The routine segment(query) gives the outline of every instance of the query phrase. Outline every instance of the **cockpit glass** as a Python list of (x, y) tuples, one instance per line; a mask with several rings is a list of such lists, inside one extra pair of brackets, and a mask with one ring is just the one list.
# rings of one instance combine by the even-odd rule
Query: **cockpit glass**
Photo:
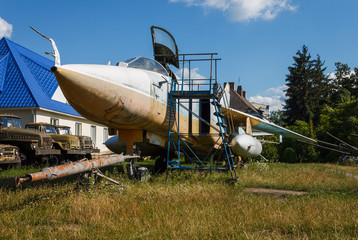
[(136, 57), (132, 57), (134, 58), (131, 58), (125, 61), (125, 63), (129, 63), (133, 61), (135, 58), (136, 60)]
[(157, 28), (154, 28), (155, 40), (156, 43), (159, 44), (163, 45), (169, 48), (172, 52), (174, 55), (176, 52), (176, 45), (172, 38), (170, 35), (162, 30)]
[(143, 69), (156, 72), (166, 76), (168, 76), (168, 74), (164, 67), (159, 63), (154, 60), (148, 58), (142, 57), (135, 57), (137, 58), (132, 58), (125, 61), (128, 65), (128, 67), (134, 68)]

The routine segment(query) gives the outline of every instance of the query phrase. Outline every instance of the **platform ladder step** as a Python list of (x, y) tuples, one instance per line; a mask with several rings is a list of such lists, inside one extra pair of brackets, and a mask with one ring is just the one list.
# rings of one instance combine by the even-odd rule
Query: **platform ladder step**
[(215, 124), (217, 124), (217, 125), (222, 127), (223, 129), (228, 127), (227, 126), (224, 122), (219, 122)]
[(218, 117), (223, 118), (225, 117), (222, 113), (216, 112), (214, 112), (214, 115)]
[(214, 115), (217, 117), (217, 124), (219, 127), (219, 134), (221, 138), (222, 142), (222, 148), (223, 146), (225, 152), (224, 155), (229, 165), (230, 170), (233, 170), (234, 166), (234, 155), (232, 152), (231, 147), (232, 147), (229, 141), (229, 135), (225, 117), (221, 110), (222, 105), (220, 104), (219, 99), (215, 94), (211, 103), (214, 105), (215, 109)]
[[(221, 108), (221, 106), (222, 106), (220, 102), (215, 99), (210, 103), (216, 107)], [(220, 111), (221, 113), (221, 110)]]

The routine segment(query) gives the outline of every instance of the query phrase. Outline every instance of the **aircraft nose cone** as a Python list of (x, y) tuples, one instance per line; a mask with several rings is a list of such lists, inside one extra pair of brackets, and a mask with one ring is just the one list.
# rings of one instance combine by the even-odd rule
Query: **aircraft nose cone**
[[(55, 75), (57, 80), (64, 95), (72, 107), (83, 116), (90, 119), (97, 120), (103, 119), (105, 114), (104, 110), (112, 107), (116, 99), (107, 83), (95, 77), (89, 75), (83, 72), (86, 70), (84, 66), (68, 65), (64, 66), (56, 66), (51, 68), (51, 70)], [(88, 70), (91, 67), (87, 67)]]
[(72, 102), (76, 102), (81, 99), (82, 96), (83, 98), (83, 93), (87, 91), (90, 84), (88, 80), (88, 77), (76, 71), (76, 70), (58, 67), (52, 67), (51, 70), (55, 75), (58, 82), (60, 86), (62, 91), (66, 97), (66, 98)]
[[(154, 105), (152, 98), (148, 96), (151, 92), (151, 75), (144, 71), (140, 71), (136, 69), (123, 67), (103, 65), (75, 64), (69, 65), (57, 66), (52, 68), (63, 93), (70, 105), (80, 114), (84, 117), (91, 120), (108, 126), (117, 128), (132, 125), (129, 127), (147, 127), (154, 121), (148, 121), (148, 119), (153, 119), (152, 112), (152, 108)], [(156, 117), (153, 124), (157, 125), (162, 123), (161, 117)], [(162, 109), (166, 110), (165, 105)]]
[(57, 72), (57, 68), (58, 67), (54, 66), (50, 68), (51, 72), (56, 73)]

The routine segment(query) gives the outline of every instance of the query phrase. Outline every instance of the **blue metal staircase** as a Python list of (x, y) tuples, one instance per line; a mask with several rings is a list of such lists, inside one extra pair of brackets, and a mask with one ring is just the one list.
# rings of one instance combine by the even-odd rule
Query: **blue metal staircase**
[(214, 94), (213, 97), (212, 104), (214, 105), (215, 109), (214, 113), (213, 113), (217, 118), (217, 124), (219, 128), (219, 132), (221, 140), (221, 144), (225, 151), (224, 156), (228, 165), (229, 170), (234, 170), (234, 168), (236, 168), (234, 161), (234, 156), (231, 149), (230, 140), (230, 132), (228, 124), (228, 121), (226, 121), (226, 118), (221, 109), (220, 98), (218, 98), (217, 94)]
[[(182, 54), (180, 61), (182, 64), (182, 76), (180, 80), (174, 79), (172, 80), (168, 103), (170, 107), (170, 116), (172, 116), (169, 121), (168, 140), (167, 163), (169, 168), (174, 169), (221, 170), (230, 170), (232, 173), (232, 177), (236, 179), (236, 166), (230, 144), (231, 138), (232, 126), (222, 111), (221, 101), (224, 97), (225, 93), (217, 81), (217, 61), (221, 59), (214, 58), (215, 53), (209, 53), (207, 54)], [(218, 137), (215, 143), (209, 152), (197, 154), (191, 147), (190, 139), (197, 137), (211, 137), (214, 135)], [(193, 61), (208, 61), (210, 64), (210, 77), (207, 79), (192, 79), (190, 75), (191, 65)], [(189, 122), (189, 130), (184, 133), (180, 119), (180, 113), (186, 113), (190, 122), (193, 116), (199, 119), (200, 124), (205, 125), (209, 132), (205, 132), (192, 133)], [(210, 119), (206, 119), (193, 111), (191, 107), (195, 101), (203, 102), (212, 104), (213, 108), (207, 103), (208, 108), (200, 111), (209, 111), (206, 116)], [(225, 167), (219, 166), (213, 162), (214, 155), (219, 155), (219, 152), (226, 163)], [(211, 110), (216, 118), (216, 126), (210, 123)], [(185, 73), (186, 65), (188, 65), (189, 77), (185, 78)], [(210, 128), (216, 130), (216, 134), (210, 133)], [(203, 58), (202, 55), (209, 55), (209, 58)], [(174, 149), (175, 157), (170, 154)], [(188, 160), (183, 164), (183, 157)], [(206, 156), (200, 158), (199, 155)]]

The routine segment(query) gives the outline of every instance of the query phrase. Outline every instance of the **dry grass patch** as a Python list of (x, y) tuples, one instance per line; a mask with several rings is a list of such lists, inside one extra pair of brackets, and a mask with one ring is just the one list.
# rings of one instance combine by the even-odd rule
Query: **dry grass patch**
[(303, 191), (285, 190), (274, 189), (262, 188), (246, 188), (245, 191), (248, 192), (256, 194), (268, 194), (273, 196), (280, 197), (287, 195), (292, 195), (299, 196), (309, 194), (308, 192)]
[(269, 168), (258, 168), (256, 167), (244, 169), (240, 174), (242, 182), (246, 185), (252, 187), (262, 187), (293, 190), (300, 190), (304, 191), (325, 193), (330, 192), (345, 192), (358, 193), (358, 189), (357, 188), (358, 184), (357, 180), (346, 176), (344, 172), (336, 171), (329, 166), (317, 164), (281, 164), (271, 164)]
[[(249, 166), (241, 172), (240, 182), (235, 185), (227, 183), (228, 173), (171, 172), (166, 180), (165, 175), (153, 177), (150, 182), (131, 182), (119, 175), (114, 177), (124, 182), (124, 190), (120, 191), (117, 186), (97, 186), (90, 191), (82, 189), (76, 191), (74, 183), (63, 183), (55, 186), (43, 185), (16, 191), (0, 188), (0, 238), (17, 239), (309, 239), (351, 239), (358, 236), (358, 182), (336, 173), (332, 169), (322, 165), (285, 165), (275, 164), (263, 169)], [(245, 192), (245, 188), (250, 186), (263, 187), (274, 187), (281, 189), (306, 190), (311, 194), (300, 196), (284, 195), (278, 198), (270, 195), (257, 195)]]

